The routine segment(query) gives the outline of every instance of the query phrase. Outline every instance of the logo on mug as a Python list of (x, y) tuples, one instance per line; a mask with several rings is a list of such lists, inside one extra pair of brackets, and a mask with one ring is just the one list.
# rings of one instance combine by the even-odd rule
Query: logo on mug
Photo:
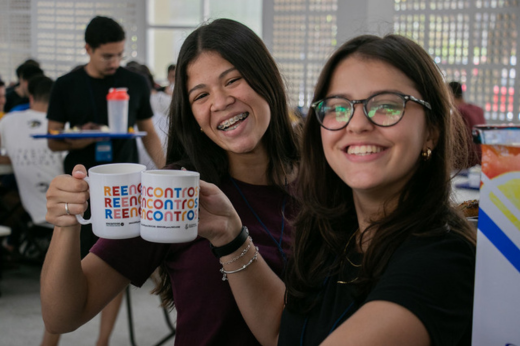
[(169, 221), (178, 222), (198, 220), (198, 187), (182, 187), (165, 188), (149, 186), (143, 186), (142, 190), (141, 207), (141, 219), (148, 221)]
[[(120, 219), (127, 219), (135, 216), (139, 216), (141, 212), (141, 184), (136, 185), (106, 186), (104, 186), (104, 197), (105, 219), (109, 219), (113, 220)], [(119, 225), (123, 226), (124, 222)]]

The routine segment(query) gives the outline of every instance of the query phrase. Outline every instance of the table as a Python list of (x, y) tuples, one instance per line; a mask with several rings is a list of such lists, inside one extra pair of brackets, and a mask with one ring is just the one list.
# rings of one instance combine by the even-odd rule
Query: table
[(467, 183), (468, 179), (467, 177), (458, 175), (453, 178), (452, 183), (453, 190), (452, 191), (452, 198), (455, 203), (459, 204), (465, 201), (470, 200), (478, 200), (479, 198), (480, 191), (478, 190), (458, 188), (455, 186), (458, 184)]

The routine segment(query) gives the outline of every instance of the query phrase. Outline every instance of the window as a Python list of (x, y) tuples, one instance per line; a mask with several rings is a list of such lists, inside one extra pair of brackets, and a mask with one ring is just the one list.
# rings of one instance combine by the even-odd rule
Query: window
[(518, 1), (476, 0), (394, 0), (395, 6), (394, 26), (395, 32), (413, 39), (424, 47), (434, 59), (444, 73), (447, 82), (454, 80), (462, 83), (465, 100), (483, 108), (487, 122), (491, 124), (502, 123), (520, 123), (520, 100), (514, 94), (519, 92), (520, 83), (516, 76), (519, 40), (517, 23), (520, 5)]
[(154, 73), (155, 79), (160, 82), (166, 81), (167, 67), (171, 64), (176, 62), (180, 48), (186, 37), (204, 21), (220, 18), (228, 18), (236, 20), (248, 26), (261, 37), (262, 33), (262, 0), (159, 0), (148, 0), (147, 35), (147, 64)]

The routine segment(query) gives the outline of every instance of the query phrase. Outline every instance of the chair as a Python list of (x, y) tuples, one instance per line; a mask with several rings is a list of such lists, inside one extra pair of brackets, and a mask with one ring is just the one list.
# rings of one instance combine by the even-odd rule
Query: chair
[[(2, 238), (11, 234), (11, 229), (8, 227), (4, 226), (0, 226), (0, 279), (2, 278), (3, 258), (3, 248), (1, 244), (1, 242)], [(0, 297), (2, 294), (0, 290), (0, 292)]]
[[(130, 286), (127, 286), (126, 291), (126, 299), (128, 319), (130, 339), (131, 346), (136, 346), (134, 334), (134, 329), (132, 308), (131, 301), (131, 293)], [(162, 307), (164, 318), (165, 318), (165, 322), (169, 330), (169, 333), (157, 342), (154, 346), (158, 346), (162, 345), (175, 336), (176, 330), (172, 323), (168, 312), (166, 308)]]

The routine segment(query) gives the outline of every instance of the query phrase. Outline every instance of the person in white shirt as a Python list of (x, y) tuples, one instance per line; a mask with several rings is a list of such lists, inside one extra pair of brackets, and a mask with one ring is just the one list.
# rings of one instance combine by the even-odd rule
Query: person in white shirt
[[(31, 138), (32, 134), (43, 134), (47, 132), (48, 121), (46, 115), (53, 82), (50, 78), (41, 75), (32, 78), (28, 84), (30, 108), (26, 110), (7, 114), (0, 120), (0, 145), (7, 155), (0, 157), (0, 163), (12, 163), (22, 205), (30, 216), (34, 224), (46, 224), (46, 193), (50, 183), (53, 178), (64, 173), (63, 162), (66, 152), (52, 152), (48, 147), (45, 140)], [(57, 345), (60, 336), (45, 332), (42, 345)]]
[(7, 114), (0, 120), (0, 145), (7, 155), (0, 158), (0, 162), (12, 164), (20, 195), (22, 204), (31, 217), (33, 222), (37, 224), (45, 222), (46, 208), (46, 192), (50, 182), (54, 177), (63, 173), (63, 153), (54, 153), (40, 140), (31, 138), (31, 134), (41, 134), (47, 132), (47, 123), (46, 114), (49, 97), (53, 82), (50, 78), (41, 75), (31, 79), (29, 85), (30, 108), (26, 110)]

